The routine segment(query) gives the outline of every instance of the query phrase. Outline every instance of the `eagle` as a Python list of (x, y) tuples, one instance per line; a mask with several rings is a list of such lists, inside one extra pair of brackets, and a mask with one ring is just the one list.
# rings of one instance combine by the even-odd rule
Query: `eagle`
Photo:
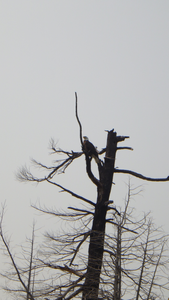
[(97, 164), (99, 164), (100, 161), (98, 157), (98, 153), (95, 147), (89, 140), (87, 136), (84, 136), (83, 139), (83, 151), (90, 157), (94, 158)]

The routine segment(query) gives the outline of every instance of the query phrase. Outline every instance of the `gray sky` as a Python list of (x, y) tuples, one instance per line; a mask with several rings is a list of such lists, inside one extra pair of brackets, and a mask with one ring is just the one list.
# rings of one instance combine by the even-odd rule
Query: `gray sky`
[[(169, 122), (169, 9), (169, 2), (152, 0), (148, 1), (102, 1), (98, 0), (88, 1), (77, 1), (37, 0), (22, 1), (0, 0), (0, 29), (1, 50), (0, 63), (1, 85), (0, 94), (1, 108), (0, 112), (1, 160), (0, 179), (2, 204), (6, 199), (6, 210), (4, 222), (4, 230), (11, 239), (11, 245), (23, 243), (26, 237), (31, 235), (32, 220), (37, 220), (37, 227), (45, 231), (49, 220), (42, 222), (35, 211), (30, 208), (30, 204), (40, 203), (47, 206), (66, 207), (75, 200), (67, 195), (59, 194), (57, 189), (44, 183), (40, 185), (23, 184), (16, 180), (15, 174), (22, 165), (29, 165), (31, 156), (45, 164), (56, 158), (49, 156), (49, 141), (51, 137), (55, 139), (60, 147), (66, 150), (80, 151), (79, 130), (74, 112), (75, 90), (78, 94), (79, 104), (79, 116), (83, 125), (83, 133), (100, 149), (106, 145), (106, 134), (105, 130), (114, 128), (118, 135), (129, 135), (130, 139), (122, 144), (134, 148), (134, 152), (125, 150), (117, 154), (116, 167), (130, 169), (151, 177), (167, 177), (169, 173), (169, 162), (168, 158), (169, 148), (168, 134)], [(153, 218), (157, 225), (162, 226), (168, 233), (169, 221), (168, 215), (169, 205), (169, 183), (151, 183), (132, 178), (131, 183), (135, 186), (142, 185), (143, 190), (141, 194), (133, 199), (131, 204), (136, 207), (138, 211), (152, 211)], [(66, 175), (62, 175), (55, 179), (66, 187), (93, 200), (96, 195), (95, 189), (85, 174), (84, 156), (72, 166)], [(115, 185), (112, 192), (112, 198), (117, 206), (122, 205), (127, 191), (128, 176), (116, 174), (114, 178)]]

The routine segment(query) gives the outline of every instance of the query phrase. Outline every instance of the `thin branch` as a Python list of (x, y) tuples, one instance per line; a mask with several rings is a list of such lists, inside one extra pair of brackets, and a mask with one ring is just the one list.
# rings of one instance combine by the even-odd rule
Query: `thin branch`
[(136, 300), (138, 300), (140, 295), (139, 295), (141, 287), (142, 287), (141, 285), (143, 276), (143, 272), (145, 267), (145, 263), (147, 254), (147, 250), (149, 239), (150, 231), (151, 227), (151, 223), (149, 223), (148, 228), (147, 238), (146, 241), (144, 250), (144, 254), (141, 268), (139, 279), (138, 287), (136, 296)]
[(73, 293), (73, 294), (66, 298), (65, 299), (65, 300), (69, 300), (76, 296), (77, 295), (82, 291), (82, 287), (80, 287), (80, 288)]
[(11, 252), (9, 248), (9, 246), (5, 239), (3, 235), (2, 228), (2, 221), (1, 224), (1, 229), (0, 227), (1, 233), (0, 231), (1, 238), (3, 242), (3, 243), (5, 246), (9, 256), (11, 260), (13, 266), (17, 274), (18, 278), (24, 289), (29, 296), (31, 300), (35, 300), (32, 295), (28, 289), (28, 288), (23, 281), (21, 277), (20, 273), (16, 264), (13, 257)]
[(92, 205), (93, 206), (95, 206), (95, 204), (91, 201), (75, 193), (70, 190), (69, 190), (58, 184), (48, 179), (46, 179), (46, 181), (56, 186), (61, 188), (63, 191), (68, 193), (72, 195), (72, 196), (82, 200)]
[(65, 264), (64, 266), (56, 265), (55, 264), (46, 262), (40, 259), (37, 260), (43, 264), (43, 265), (52, 269), (55, 269), (60, 270), (67, 273), (73, 274), (81, 278), (81, 277), (85, 275), (83, 273), (82, 274), (80, 269), (80, 271), (78, 270), (74, 270), (74, 269), (69, 267)]
[(74, 159), (79, 158), (82, 154), (83, 156), (83, 152), (76, 152), (70, 151), (72, 152), (66, 152), (62, 150), (56, 150), (57, 153), (60, 153), (65, 154), (69, 157), (65, 159), (59, 160), (56, 162), (61, 162), (55, 167), (56, 166), (49, 167), (39, 162), (34, 159), (31, 160), (36, 166), (42, 168), (42, 169), (53, 170), (46, 176), (48, 177), (41, 178), (37, 178), (33, 176), (26, 166), (21, 168), (17, 174), (16, 176), (19, 181), (32, 181), (41, 182), (46, 180), (46, 178), (52, 179), (55, 175), (56, 174), (64, 173), (67, 168), (74, 160)]
[[(121, 228), (125, 230), (133, 233), (137, 234), (139, 233), (134, 230), (127, 228), (123, 226), (120, 226)], [(106, 222), (114, 225), (118, 227), (119, 227), (119, 224), (113, 221), (111, 220), (113, 219), (106, 219)]]
[(71, 218), (72, 221), (72, 218), (75, 218), (76, 220), (80, 218), (85, 216), (85, 214), (79, 213), (80, 214), (76, 213), (68, 214), (65, 212), (66, 213), (52, 211), (48, 210), (45, 207), (44, 209), (36, 207), (37, 206), (32, 205), (30, 206), (40, 212), (51, 215), (59, 217), (67, 218), (67, 219)]
[(28, 168), (22, 168), (22, 169), (18, 174), (17, 176), (19, 180), (23, 181), (27, 181), (38, 182), (46, 181), (60, 188), (64, 191), (70, 194), (75, 197), (84, 201), (93, 206), (95, 206), (95, 204), (91, 201), (71, 191), (56, 183), (50, 180), (51, 178), (51, 173), (53, 173), (53, 170), (47, 177), (41, 178), (37, 178), (32, 175), (33, 174), (26, 169)]
[(68, 209), (70, 209), (80, 212), (85, 213), (81, 215), (87, 215), (91, 214), (94, 215), (94, 212), (93, 212), (86, 210), (76, 208), (72, 207), (68, 207)]
[(78, 106), (77, 108), (78, 104), (77, 106), (78, 102), (77, 94), (75, 91), (75, 102), (76, 100), (75, 109), (76, 117), (79, 124), (80, 130), (80, 137), (81, 145), (83, 146), (82, 131), (82, 126), (78, 116)]
[(155, 178), (147, 177), (143, 175), (130, 170), (118, 169), (115, 168), (114, 171), (116, 173), (123, 173), (132, 175), (139, 178), (143, 180), (152, 181), (159, 181), (163, 182), (165, 181), (169, 181), (169, 176), (166, 178)]
[(67, 295), (70, 290), (75, 288), (76, 286), (77, 288), (77, 284), (73, 284), (75, 285), (70, 286), (66, 292), (61, 296), (56, 299), (57, 300), (61, 300), (66, 299), (64, 300), (69, 300), (76, 296), (77, 295), (82, 291), (82, 287), (81, 287), (77, 290), (71, 295), (66, 298), (65, 299), (66, 293)]
[(81, 246), (86, 240), (90, 234), (92, 232), (88, 231), (90, 232), (85, 233), (83, 238), (79, 243), (74, 251), (75, 252), (71, 260), (69, 265), (71, 266), (79, 250)]
[(89, 177), (94, 184), (99, 187), (102, 187), (102, 185), (100, 181), (94, 176), (91, 170), (91, 158), (89, 158), (89, 157), (85, 152), (86, 164), (86, 170)]
[(129, 147), (117, 147), (117, 150), (124, 150), (124, 149), (128, 150), (132, 150), (133, 152), (133, 148)]
[(128, 136), (117, 136), (116, 138), (118, 143), (119, 142), (123, 141), (127, 138), (131, 138)]
[(106, 152), (106, 148), (103, 148), (102, 150), (97, 153), (100, 155)]
[(34, 223), (33, 225), (32, 235), (31, 246), (31, 250), (30, 261), (29, 272), (28, 281), (28, 285), (27, 290), (28, 288), (27, 296), (27, 300), (29, 300), (29, 293), (30, 289), (31, 277), (32, 267), (33, 257), (34, 243)]
[(147, 300), (151, 299), (150, 298), (151, 291), (153, 286), (155, 277), (156, 275), (157, 269), (159, 266), (160, 260), (163, 252), (165, 241), (164, 241), (162, 245), (160, 253), (156, 264), (155, 269), (153, 274), (152, 279), (150, 286), (149, 291), (147, 298)]

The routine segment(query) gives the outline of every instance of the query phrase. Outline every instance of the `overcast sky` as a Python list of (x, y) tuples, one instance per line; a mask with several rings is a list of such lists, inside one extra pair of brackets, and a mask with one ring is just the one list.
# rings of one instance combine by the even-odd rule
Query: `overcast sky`
[[(132, 170), (151, 177), (167, 177), (169, 173), (169, 133), (169, 22), (169, 2), (161, 0), (140, 1), (88, 0), (83, 1), (31, 0), (27, 1), (19, 0), (0, 0), (0, 36), (1, 44), (0, 67), (1, 80), (0, 99), (1, 106), (0, 113), (1, 161), (0, 176), (1, 204), (6, 200), (6, 211), (4, 219), (4, 231), (11, 240), (11, 246), (23, 243), (26, 236), (31, 236), (32, 222), (36, 220), (36, 226), (44, 231), (47, 225), (29, 205), (37, 203), (51, 207), (66, 207), (75, 200), (67, 194), (59, 194), (57, 189), (44, 183), (39, 185), (18, 183), (15, 175), (19, 168), (24, 165), (31, 166), (30, 158), (34, 158), (45, 164), (57, 158), (49, 156), (49, 141), (52, 137), (58, 142), (58, 146), (66, 150), (80, 151), (79, 130), (74, 111), (75, 90), (78, 94), (79, 106), (79, 114), (83, 127), (83, 133), (100, 149), (106, 146), (106, 131), (114, 128), (118, 135), (129, 135), (130, 139), (126, 140), (122, 145), (133, 147), (134, 151), (124, 150), (117, 154), (116, 167)], [(159, 226), (163, 225), (165, 231), (169, 233), (169, 182), (160, 183), (146, 182), (138, 179), (130, 178), (133, 188), (142, 184), (142, 191), (140, 195), (133, 198), (131, 204), (139, 211), (147, 212), (151, 210), (154, 221)], [(66, 175), (57, 176), (55, 180), (94, 201), (96, 196), (95, 188), (85, 174), (84, 156), (69, 169)], [(116, 174), (114, 178), (115, 185), (111, 196), (117, 207), (122, 205), (127, 191), (129, 176)]]

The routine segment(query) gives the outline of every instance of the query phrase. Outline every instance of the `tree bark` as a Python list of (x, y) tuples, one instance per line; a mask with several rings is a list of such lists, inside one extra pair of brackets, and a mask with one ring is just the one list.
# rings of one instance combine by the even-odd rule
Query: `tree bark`
[(109, 201), (109, 198), (111, 190), (113, 178), (115, 157), (117, 148), (117, 144), (118, 140), (116, 136), (116, 131), (115, 133), (112, 129), (108, 134), (105, 160), (104, 164), (99, 166), (100, 183), (97, 188), (98, 188), (98, 192), (97, 201), (95, 208), (95, 212), (93, 221), (92, 230), (90, 236), (90, 240), (88, 254), (88, 263), (86, 277), (83, 289), (82, 299), (85, 300), (90, 300), (90, 299), (94, 300), (98, 299), (99, 286), (100, 280), (100, 276), (102, 264), (104, 248), (104, 242), (106, 219), (107, 207), (106, 202)]

